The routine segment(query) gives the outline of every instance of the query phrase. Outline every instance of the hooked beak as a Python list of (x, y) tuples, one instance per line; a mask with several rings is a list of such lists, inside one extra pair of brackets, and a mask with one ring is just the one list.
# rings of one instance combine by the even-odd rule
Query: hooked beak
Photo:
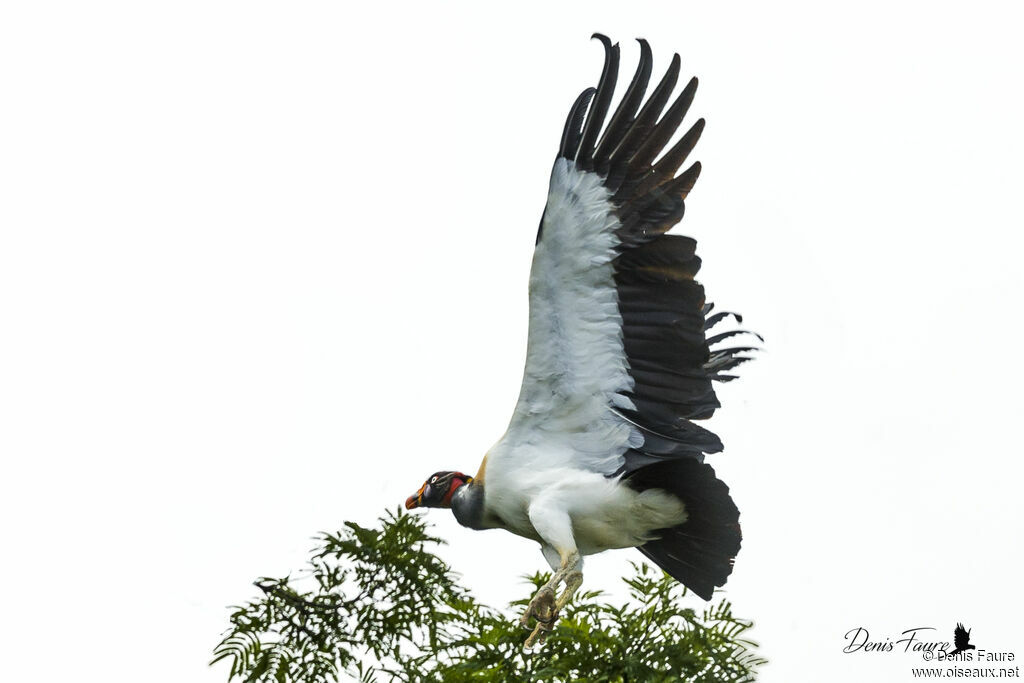
[(414, 509), (420, 507), (422, 500), (422, 495), (425, 487), (421, 487), (417, 492), (417, 493), (407, 498), (405, 502), (405, 508), (408, 510)]

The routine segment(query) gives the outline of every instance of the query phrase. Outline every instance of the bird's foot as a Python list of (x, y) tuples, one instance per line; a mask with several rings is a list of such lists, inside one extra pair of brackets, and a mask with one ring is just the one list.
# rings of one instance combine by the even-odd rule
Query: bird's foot
[(544, 586), (537, 593), (531, 601), (520, 620), (520, 625), (528, 629), (531, 616), (537, 622), (532, 632), (524, 644), (525, 649), (529, 649), (536, 645), (542, 644), (553, 627), (558, 615), (558, 608), (556, 604), (555, 591), (549, 586)]
[(555, 593), (553, 589), (549, 586), (543, 586), (535, 595), (529, 604), (520, 620), (520, 624), (524, 627), (528, 627), (530, 618), (535, 618), (538, 622), (549, 624), (553, 622), (557, 615)]

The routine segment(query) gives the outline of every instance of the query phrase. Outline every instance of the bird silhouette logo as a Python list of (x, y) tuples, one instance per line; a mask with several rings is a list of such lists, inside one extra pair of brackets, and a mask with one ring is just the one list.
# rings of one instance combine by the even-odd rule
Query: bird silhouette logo
[(967, 650), (972, 650), (976, 649), (975, 645), (969, 643), (971, 630), (965, 628), (962, 623), (958, 622), (954, 632), (954, 643), (955, 649), (946, 656), (953, 657)]

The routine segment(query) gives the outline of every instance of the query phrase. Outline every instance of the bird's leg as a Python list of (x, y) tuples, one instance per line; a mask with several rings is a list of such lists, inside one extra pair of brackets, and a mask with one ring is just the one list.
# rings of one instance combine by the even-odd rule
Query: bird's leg
[(531, 602), (521, 623), (528, 624), (530, 615), (537, 619), (537, 625), (526, 641), (525, 647), (530, 648), (539, 641), (543, 642), (558, 616), (556, 593), (559, 584), (580, 562), (580, 557), (573, 534), (572, 520), (566, 509), (564, 500), (557, 489), (536, 496), (531, 502), (528, 509), (529, 520), (542, 543), (542, 551), (552, 568), (557, 570), (551, 580), (541, 588)]
[[(556, 622), (562, 607), (567, 604), (582, 582), (582, 573), (576, 569), (580, 562), (579, 552), (574, 551), (563, 556), (560, 568), (546, 584), (541, 588), (531, 601), (520, 622), (524, 627), (528, 627), (528, 621), (531, 614), (538, 622), (523, 646), (528, 649), (537, 644), (542, 644)], [(565, 582), (565, 589), (560, 597), (554, 598), (560, 582)]]
[(565, 589), (561, 595), (556, 599), (555, 608), (556, 615), (572, 598), (575, 593), (581, 586), (583, 579), (583, 575), (581, 571), (572, 570), (564, 577)]
[(547, 585), (553, 589), (557, 589), (558, 584), (562, 582), (567, 582), (569, 577), (574, 573), (580, 574), (580, 581), (582, 581), (582, 574), (575, 569), (580, 563), (581, 559), (580, 554), (576, 551), (566, 553), (562, 556), (559, 570), (553, 576)]

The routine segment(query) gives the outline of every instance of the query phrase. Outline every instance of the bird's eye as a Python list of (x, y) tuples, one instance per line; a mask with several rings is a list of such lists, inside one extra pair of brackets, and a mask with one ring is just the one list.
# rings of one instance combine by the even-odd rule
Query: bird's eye
[(431, 484), (436, 483), (437, 479), (437, 477), (435, 476), (433, 476), (430, 481)]

